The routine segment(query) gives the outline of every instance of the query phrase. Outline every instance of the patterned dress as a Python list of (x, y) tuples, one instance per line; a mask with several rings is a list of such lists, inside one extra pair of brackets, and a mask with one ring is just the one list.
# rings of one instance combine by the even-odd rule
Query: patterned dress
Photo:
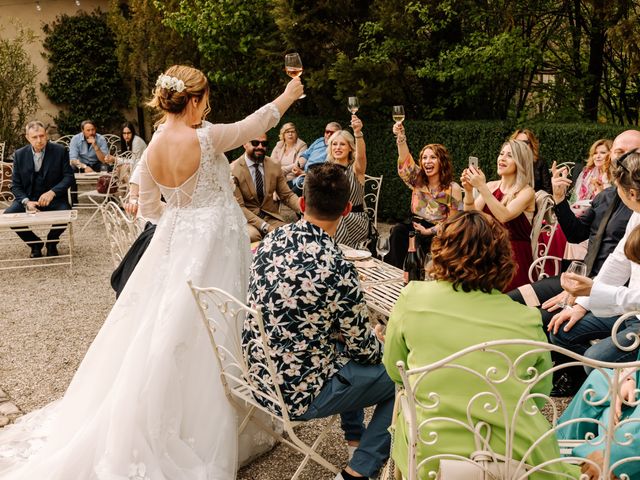
[(369, 233), (369, 224), (370, 220), (364, 209), (364, 186), (358, 180), (353, 170), (353, 165), (351, 165), (345, 170), (350, 186), (350, 191), (349, 200), (352, 204), (352, 211), (346, 216), (342, 218), (337, 230), (335, 237), (336, 244), (344, 244), (354, 248), (359, 248), (360, 244), (368, 239)]

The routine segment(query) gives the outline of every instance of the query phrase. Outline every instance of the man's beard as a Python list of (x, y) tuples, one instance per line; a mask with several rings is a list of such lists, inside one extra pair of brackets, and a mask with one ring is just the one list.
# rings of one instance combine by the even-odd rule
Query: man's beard
[(264, 159), (266, 155), (266, 152), (264, 151), (258, 151), (254, 150), (253, 155), (252, 153), (253, 160), (259, 163), (261, 163)]

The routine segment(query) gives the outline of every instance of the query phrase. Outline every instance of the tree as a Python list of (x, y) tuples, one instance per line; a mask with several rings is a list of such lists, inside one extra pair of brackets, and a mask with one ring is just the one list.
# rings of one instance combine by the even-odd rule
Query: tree
[(81, 121), (88, 118), (92, 119), (100, 130), (117, 130), (124, 119), (120, 111), (126, 106), (128, 94), (119, 71), (114, 34), (107, 25), (105, 14), (97, 10), (91, 13), (81, 12), (73, 16), (61, 15), (51, 24), (44, 26), (43, 30), (46, 36), (43, 45), (47, 52), (45, 56), (49, 62), (48, 71), (48, 83), (41, 87), (52, 102), (67, 108), (55, 118), (61, 132), (68, 133), (77, 132)]
[(24, 126), (33, 114), (37, 111), (38, 105), (36, 93), (36, 79), (38, 72), (30, 60), (24, 46), (34, 42), (34, 32), (18, 27), (17, 33), (13, 39), (0, 37), (0, 141), (6, 142), (5, 151), (5, 156), (24, 143)]
[(195, 40), (200, 56), (200, 65), (210, 80), (213, 99), (214, 111), (220, 118), (238, 118), (238, 111), (247, 112), (261, 105), (282, 89), (286, 80), (283, 73), (283, 59), (282, 42), (272, 16), (269, 0), (180, 0), (174, 8), (171, 4), (155, 2), (166, 19), (164, 23), (183, 35), (187, 35)]
[[(143, 105), (151, 97), (157, 76), (173, 64), (199, 64), (199, 54), (194, 41), (187, 35), (182, 35), (163, 23), (164, 17), (152, 0), (130, 0), (125, 4), (118, 0), (113, 0), (109, 11), (108, 22), (116, 37), (116, 50), (121, 72), (131, 91), (129, 103), (131, 107), (136, 108), (140, 135), (149, 138), (152, 131), (152, 116), (145, 112)], [(176, 0), (166, 3), (168, 9), (176, 8)]]

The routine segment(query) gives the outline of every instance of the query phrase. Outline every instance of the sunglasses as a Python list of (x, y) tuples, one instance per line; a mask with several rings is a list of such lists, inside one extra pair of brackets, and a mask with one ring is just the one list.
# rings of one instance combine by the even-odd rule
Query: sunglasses
[(253, 147), (258, 147), (258, 145), (262, 145), (263, 147), (267, 147), (269, 142), (266, 140), (262, 141), (256, 140), (251, 140), (250, 142)]
[(326, 130), (325, 131), (325, 135), (334, 135), (332, 134), (336, 133), (336, 131)]

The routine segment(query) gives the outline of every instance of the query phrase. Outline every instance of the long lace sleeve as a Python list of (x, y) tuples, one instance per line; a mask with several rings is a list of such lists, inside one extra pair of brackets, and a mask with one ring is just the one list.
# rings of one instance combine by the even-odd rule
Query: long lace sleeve
[(139, 182), (139, 203), (140, 215), (154, 223), (158, 222), (164, 210), (165, 205), (161, 200), (161, 193), (159, 188), (152, 177), (147, 167), (146, 156), (144, 156), (137, 167)]
[(280, 119), (280, 114), (277, 108), (272, 102), (258, 109), (258, 110), (241, 121), (229, 124), (215, 124), (210, 128), (210, 132), (212, 143), (217, 152), (222, 153), (237, 147), (266, 132), (275, 126)]

